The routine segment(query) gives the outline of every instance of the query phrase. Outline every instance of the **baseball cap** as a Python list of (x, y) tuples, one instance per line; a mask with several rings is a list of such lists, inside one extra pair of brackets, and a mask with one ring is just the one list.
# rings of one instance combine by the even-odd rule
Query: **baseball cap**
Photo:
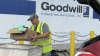
[(32, 15), (31, 13), (31, 16), (28, 20), (28, 21), (35, 18), (38, 18), (38, 15), (33, 13)]

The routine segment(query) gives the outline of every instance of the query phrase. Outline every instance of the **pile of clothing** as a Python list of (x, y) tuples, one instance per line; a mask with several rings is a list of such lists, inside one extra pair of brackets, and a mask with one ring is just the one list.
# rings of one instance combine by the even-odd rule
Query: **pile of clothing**
[(19, 31), (23, 31), (27, 28), (29, 27), (26, 27), (23, 25), (20, 26), (14, 27), (11, 29), (19, 29)]

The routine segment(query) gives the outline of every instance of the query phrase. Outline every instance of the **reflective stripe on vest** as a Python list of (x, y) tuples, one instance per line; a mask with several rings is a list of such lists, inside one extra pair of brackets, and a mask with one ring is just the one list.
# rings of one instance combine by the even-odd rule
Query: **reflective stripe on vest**
[(47, 47), (51, 45), (51, 42), (50, 44), (44, 45), (36, 45), (38, 46)]
[(38, 42), (33, 42), (32, 45), (46, 45), (50, 43), (51, 43), (50, 38), (49, 40)]
[(32, 25), (30, 29), (32, 30)]
[(47, 47), (51, 45), (51, 42), (50, 44), (44, 45), (43, 46), (43, 47)]
[[(50, 39), (50, 37), (46, 38), (42, 39), (36, 41), (38, 42), (45, 41)], [(33, 42), (34, 42), (34, 41), (33, 40)]]

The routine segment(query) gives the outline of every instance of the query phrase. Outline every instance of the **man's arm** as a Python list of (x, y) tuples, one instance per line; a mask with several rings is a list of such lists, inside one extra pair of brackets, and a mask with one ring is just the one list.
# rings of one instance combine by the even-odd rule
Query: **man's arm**
[(49, 29), (49, 28), (46, 23), (44, 23), (43, 28), (43, 34), (38, 36), (35, 35), (35, 36), (31, 38), (35, 38), (32, 40), (37, 41), (35, 40), (40, 39), (44, 38), (49, 37), (50, 32)]
[(49, 32), (47, 32), (41, 35), (37, 36), (37, 38), (41, 39), (47, 37), (49, 37)]
[(36, 37), (38, 38), (42, 38), (49, 37), (49, 32), (50, 34), (49, 28), (46, 23), (44, 23), (43, 28), (43, 34)]

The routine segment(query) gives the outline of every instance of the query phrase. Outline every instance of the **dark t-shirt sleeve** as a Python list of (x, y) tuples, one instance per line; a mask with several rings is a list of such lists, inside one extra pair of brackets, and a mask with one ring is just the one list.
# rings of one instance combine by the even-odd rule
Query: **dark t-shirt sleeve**
[(50, 33), (49, 27), (48, 26), (45, 22), (43, 25), (43, 33), (49, 32)]

